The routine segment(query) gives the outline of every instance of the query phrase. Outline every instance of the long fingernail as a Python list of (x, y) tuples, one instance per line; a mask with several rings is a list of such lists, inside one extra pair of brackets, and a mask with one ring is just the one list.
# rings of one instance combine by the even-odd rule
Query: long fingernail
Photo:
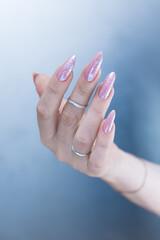
[(110, 92), (115, 80), (115, 76), (116, 76), (114, 72), (111, 72), (106, 78), (103, 83), (99, 91), (98, 96), (102, 99), (106, 99), (108, 96)]
[(112, 110), (108, 116), (104, 124), (104, 132), (108, 134), (111, 130), (114, 122), (116, 112), (115, 114), (115, 110)]
[(40, 75), (38, 73), (34, 73), (32, 74), (33, 78), (34, 84), (36, 84), (37, 75), (38, 76)]
[(74, 55), (70, 57), (63, 65), (57, 75), (58, 80), (61, 81), (65, 81), (68, 77), (73, 69), (75, 65), (76, 57), (75, 55)]
[(100, 69), (102, 62), (103, 58), (103, 54), (102, 52), (98, 52), (91, 61), (88, 66), (85, 73), (85, 76), (88, 81), (93, 81), (95, 78), (97, 74), (99, 69)]

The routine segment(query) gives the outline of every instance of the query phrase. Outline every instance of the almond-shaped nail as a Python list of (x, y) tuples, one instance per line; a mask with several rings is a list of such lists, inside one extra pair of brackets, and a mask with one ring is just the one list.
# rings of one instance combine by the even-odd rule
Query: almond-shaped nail
[(85, 75), (86, 79), (89, 81), (93, 81), (95, 78), (97, 74), (99, 69), (100, 69), (102, 62), (103, 58), (103, 54), (102, 52), (98, 52), (93, 58), (89, 64), (86, 70)]
[(104, 123), (104, 131), (107, 135), (111, 130), (115, 119), (116, 112), (115, 114), (115, 110), (112, 110), (109, 114), (107, 118)]
[(73, 69), (75, 65), (76, 57), (75, 55), (74, 55), (70, 57), (62, 66), (57, 75), (58, 80), (61, 81), (65, 81), (68, 77)]
[(99, 91), (98, 96), (102, 99), (107, 99), (108, 96), (110, 92), (115, 80), (115, 76), (116, 76), (114, 72), (111, 72), (105, 79)]

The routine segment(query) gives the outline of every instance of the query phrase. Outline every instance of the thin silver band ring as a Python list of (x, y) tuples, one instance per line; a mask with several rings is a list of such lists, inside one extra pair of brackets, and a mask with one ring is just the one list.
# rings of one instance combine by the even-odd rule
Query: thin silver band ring
[(81, 105), (71, 100), (69, 96), (67, 100), (74, 106), (78, 108), (80, 108), (83, 109), (81, 108), (86, 109), (88, 105)]
[(83, 154), (76, 151), (75, 150), (73, 144), (72, 146), (72, 151), (77, 155), (81, 157), (88, 156), (91, 152)]

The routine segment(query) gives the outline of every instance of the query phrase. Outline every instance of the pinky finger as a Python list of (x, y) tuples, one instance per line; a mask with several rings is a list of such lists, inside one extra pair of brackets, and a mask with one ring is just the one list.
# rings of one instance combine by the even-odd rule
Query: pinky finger
[(97, 175), (98, 178), (101, 174), (103, 174), (106, 169), (106, 166), (108, 162), (108, 159), (110, 155), (111, 147), (112, 149), (115, 133), (115, 123), (114, 123), (116, 112), (115, 114), (115, 110), (112, 110), (109, 114), (107, 118), (104, 120), (102, 122), (99, 129), (94, 147), (93, 148), (90, 157), (88, 161), (88, 170), (92, 173), (93, 171), (93, 175)]

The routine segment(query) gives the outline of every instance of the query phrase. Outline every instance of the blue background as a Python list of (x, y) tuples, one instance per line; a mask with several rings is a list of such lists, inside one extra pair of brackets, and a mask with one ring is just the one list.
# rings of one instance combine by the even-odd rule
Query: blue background
[(160, 2), (156, 0), (126, 1), (128, 0), (102, 1), (46, 0), (11, 1), (7, 0), (0, 2), (0, 89), (0, 225), (0, 240), (39, 240), (43, 239), (50, 240), (86, 240), (129, 240), (149, 239), (156, 240), (160, 237), (160, 219), (153, 214), (134, 205), (115, 192), (101, 180), (89, 177), (82, 174), (63, 163), (58, 162), (50, 151), (41, 144), (39, 134), (36, 117), (36, 106), (39, 99), (32, 80), (32, 72), (46, 73), (51, 76), (57, 67), (73, 54), (78, 55), (74, 75), (74, 79), (65, 97), (70, 94), (82, 69), (98, 51), (102, 50), (104, 55), (101, 82), (110, 71), (116, 71), (115, 95), (109, 110), (116, 109), (116, 132), (115, 143), (124, 150), (154, 162), (160, 163), (160, 73)]

